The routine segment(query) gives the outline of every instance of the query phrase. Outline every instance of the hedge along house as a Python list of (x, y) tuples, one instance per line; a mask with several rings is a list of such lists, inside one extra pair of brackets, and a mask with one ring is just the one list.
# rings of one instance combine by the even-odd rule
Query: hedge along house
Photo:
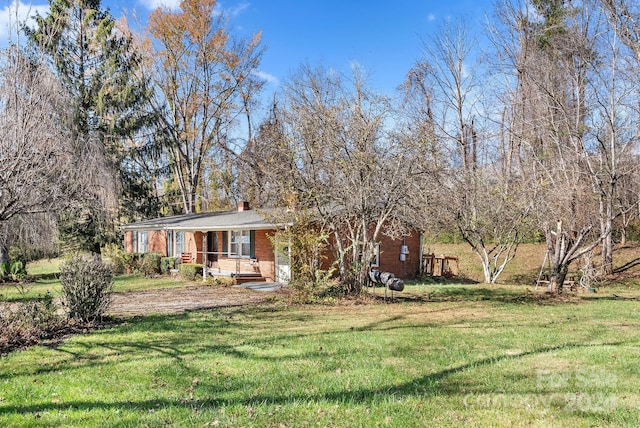
[[(180, 258), (183, 263), (197, 263), (207, 267), (202, 276), (233, 276), (239, 282), (250, 280), (288, 282), (290, 278), (290, 255), (287, 250), (276, 252), (271, 238), (277, 231), (288, 227), (287, 223), (276, 224), (265, 217), (277, 217), (271, 213), (252, 210), (246, 202), (240, 202), (237, 210), (230, 211), (181, 215), (148, 220), (123, 226), (125, 237), (125, 252), (130, 253), (157, 252), (166, 257)], [(371, 268), (391, 272), (398, 278), (412, 278), (420, 274), (421, 246), (421, 234), (416, 230), (399, 240), (394, 240), (382, 234)], [(333, 258), (328, 254), (322, 268), (332, 264)]]

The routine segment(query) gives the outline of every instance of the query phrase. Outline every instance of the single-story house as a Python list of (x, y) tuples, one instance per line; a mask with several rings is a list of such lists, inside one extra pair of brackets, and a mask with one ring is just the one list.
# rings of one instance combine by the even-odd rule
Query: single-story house
[[(122, 226), (125, 236), (125, 252), (130, 253), (158, 252), (166, 257), (180, 258), (183, 263), (198, 263), (207, 267), (203, 275), (224, 276), (232, 276), (241, 279), (288, 282), (290, 278), (290, 254), (275, 251), (271, 238), (277, 231), (287, 227), (287, 223), (279, 223), (267, 219), (269, 212), (252, 210), (247, 202), (240, 202), (237, 210), (172, 216), (147, 220)], [(393, 240), (383, 235), (377, 250), (375, 268), (380, 270), (392, 272), (397, 278), (411, 278), (419, 274), (421, 254), (420, 233), (416, 232), (399, 240)]]

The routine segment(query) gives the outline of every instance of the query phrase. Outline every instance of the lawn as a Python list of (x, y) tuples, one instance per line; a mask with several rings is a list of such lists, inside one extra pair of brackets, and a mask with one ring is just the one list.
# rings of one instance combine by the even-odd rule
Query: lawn
[[(55, 297), (59, 297), (61, 288), (59, 278), (60, 266), (65, 260), (61, 258), (56, 259), (46, 260), (29, 263), (27, 266), (27, 271), (31, 281), (17, 286), (11, 283), (0, 284), (0, 301), (9, 301), (24, 300), (41, 297), (48, 293)], [(175, 278), (165, 276), (154, 278), (147, 278), (138, 274), (127, 274), (114, 277), (114, 292), (149, 290), (147, 289), (175, 287), (182, 286), (190, 282)]]
[(361, 427), (378, 426), (640, 426), (640, 291), (628, 286), (575, 296), (561, 303), (522, 287), (467, 285), (462, 286), (414, 285), (397, 294), (395, 302), (345, 301), (330, 305), (300, 306), (281, 303), (192, 312), (170, 316), (153, 315), (118, 321), (106, 329), (73, 337), (57, 345), (14, 352), (0, 359), (0, 426), (267, 426), (282, 427), (315, 426)]

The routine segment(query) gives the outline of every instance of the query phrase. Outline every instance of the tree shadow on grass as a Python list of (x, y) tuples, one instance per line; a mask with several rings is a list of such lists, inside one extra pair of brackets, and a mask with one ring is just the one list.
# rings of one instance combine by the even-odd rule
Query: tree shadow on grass
[(441, 276), (422, 276), (417, 279), (405, 281), (405, 284), (410, 285), (466, 285), (479, 284), (480, 282), (476, 280), (462, 276), (447, 277)]
[(632, 260), (628, 262), (621, 266), (617, 267), (613, 270), (613, 273), (620, 273), (625, 272), (639, 265), (640, 265), (640, 257)]
[[(554, 352), (581, 348), (623, 346), (628, 344), (624, 342), (611, 342), (596, 344), (571, 343), (555, 346), (540, 347), (532, 350), (518, 353), (510, 353), (471, 361), (467, 363), (444, 369), (398, 384), (390, 384), (378, 388), (344, 389), (336, 391), (307, 394), (292, 393), (288, 391), (278, 395), (263, 393), (248, 394), (258, 386), (252, 379), (239, 376), (219, 382), (201, 378), (196, 387), (191, 390), (192, 394), (185, 392), (183, 398), (169, 399), (161, 397), (155, 399), (132, 401), (107, 401), (71, 400), (67, 401), (17, 405), (0, 403), (0, 415), (17, 414), (38, 414), (42, 412), (60, 412), (72, 410), (86, 413), (93, 410), (144, 413), (160, 408), (213, 409), (231, 406), (278, 405), (305, 402), (322, 402), (364, 405), (372, 405), (385, 402), (391, 397), (395, 400), (406, 398), (416, 398), (440, 395), (462, 397), (462, 395), (505, 392), (482, 386), (480, 382), (476, 385), (456, 382), (446, 382), (447, 379), (460, 373), (494, 365), (504, 362)], [(532, 393), (546, 393), (537, 386), (534, 390), (517, 391), (517, 394)], [(230, 394), (238, 394), (241, 398), (222, 398)], [(300, 381), (293, 372), (291, 382)]]
[(476, 287), (470, 286), (442, 286), (444, 287), (418, 293), (412, 292), (408, 293), (387, 291), (386, 298), (383, 290), (371, 296), (376, 300), (388, 303), (427, 303), (492, 301), (509, 304), (525, 304), (548, 305), (576, 303), (580, 300), (571, 295), (560, 295), (543, 292), (532, 292), (527, 289), (520, 291), (497, 286), (495, 287), (480, 286)]

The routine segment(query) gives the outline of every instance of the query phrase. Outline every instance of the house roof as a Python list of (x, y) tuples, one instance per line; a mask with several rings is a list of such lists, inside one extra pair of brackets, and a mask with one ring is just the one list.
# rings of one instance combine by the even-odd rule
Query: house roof
[(142, 231), (163, 229), (161, 230), (202, 231), (247, 230), (265, 230), (283, 227), (287, 224), (272, 222), (267, 219), (269, 213), (252, 210), (238, 211), (234, 210), (232, 211), (203, 213), (179, 215), (152, 219), (120, 226), (123, 231), (131, 230)]

